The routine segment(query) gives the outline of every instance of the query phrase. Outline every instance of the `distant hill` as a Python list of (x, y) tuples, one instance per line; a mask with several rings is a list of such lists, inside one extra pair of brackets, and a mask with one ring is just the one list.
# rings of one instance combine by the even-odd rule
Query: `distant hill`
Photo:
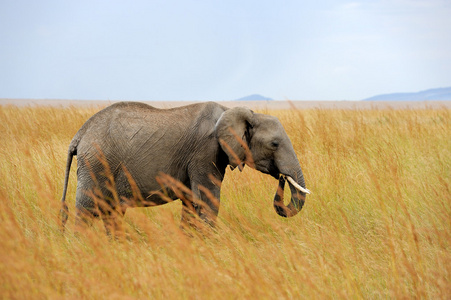
[(417, 101), (440, 100), (440, 101), (447, 100), (451, 100), (451, 86), (446, 88), (441, 88), (431, 89), (414, 93), (399, 93), (385, 94), (374, 96), (363, 100), (367, 101)]
[(251, 95), (237, 99), (235, 100), (240, 101), (272, 101), (273, 99), (265, 97), (261, 95), (257, 94), (253, 94)]

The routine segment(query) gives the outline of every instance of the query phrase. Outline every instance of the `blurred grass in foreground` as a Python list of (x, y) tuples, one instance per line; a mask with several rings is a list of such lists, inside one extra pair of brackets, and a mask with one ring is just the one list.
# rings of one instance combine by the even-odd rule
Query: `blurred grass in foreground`
[(318, 298), (415, 298), (448, 299), (451, 295), (450, 273), (451, 269), (451, 117), (449, 109), (387, 110), (337, 110), (265, 111), (280, 119), (292, 141), (305, 175), (307, 186), (312, 192), (300, 214), (290, 219), (279, 218), (273, 210), (272, 201), (277, 185), (277, 180), (246, 167), (243, 173), (228, 170), (223, 184), (218, 229), (210, 234), (188, 238), (178, 230), (181, 204), (177, 202), (158, 207), (128, 209), (125, 220), (127, 239), (121, 242), (111, 241), (105, 236), (101, 220), (91, 229), (76, 236), (74, 229), (76, 167), (73, 163), (67, 201), (70, 212), (67, 231), (63, 236), (59, 231), (57, 217), (59, 211), (67, 149), (73, 135), (98, 108), (20, 108), (2, 106), (0, 110), (0, 202), (0, 298), (158, 298), (241, 299)]

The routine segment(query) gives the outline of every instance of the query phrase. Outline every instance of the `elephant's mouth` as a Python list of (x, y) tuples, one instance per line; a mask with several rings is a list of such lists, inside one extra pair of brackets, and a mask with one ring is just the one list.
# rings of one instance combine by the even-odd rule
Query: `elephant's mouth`
[(255, 163), (255, 169), (256, 169), (265, 174), (267, 174), (271, 176), (276, 179), (279, 179), (281, 175), (283, 176), (273, 162), (262, 161), (264, 162)]
[(275, 168), (273, 167), (269, 167), (265, 165), (261, 164), (256, 164), (254, 168), (265, 174), (267, 174), (275, 178), (275, 179), (279, 179), (281, 173)]

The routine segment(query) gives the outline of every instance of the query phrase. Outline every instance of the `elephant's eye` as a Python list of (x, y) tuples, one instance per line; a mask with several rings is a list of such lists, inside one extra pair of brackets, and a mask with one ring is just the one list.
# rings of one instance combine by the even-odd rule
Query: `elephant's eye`
[(279, 146), (279, 142), (277, 141), (273, 141), (272, 140), (271, 145), (273, 148), (278, 148)]

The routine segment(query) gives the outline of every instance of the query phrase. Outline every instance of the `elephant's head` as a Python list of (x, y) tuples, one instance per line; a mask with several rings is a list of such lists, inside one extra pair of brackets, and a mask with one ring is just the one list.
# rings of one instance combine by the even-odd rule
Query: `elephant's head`
[[(305, 195), (310, 192), (305, 188), (305, 183), (302, 171), (296, 155), (290, 140), (279, 120), (275, 117), (263, 114), (255, 113), (249, 109), (240, 107), (235, 107), (224, 112), (216, 124), (216, 135), (222, 148), (229, 157), (229, 163), (233, 168), (237, 167), (241, 170), (245, 164), (262, 172), (270, 175), (279, 180), (279, 186), (274, 199), (274, 206), (276, 211), (280, 216), (289, 217), (296, 215), (301, 209), (305, 200)], [(283, 202), (283, 192), (286, 178), (288, 180), (291, 191), (291, 203), (286, 207)]]

